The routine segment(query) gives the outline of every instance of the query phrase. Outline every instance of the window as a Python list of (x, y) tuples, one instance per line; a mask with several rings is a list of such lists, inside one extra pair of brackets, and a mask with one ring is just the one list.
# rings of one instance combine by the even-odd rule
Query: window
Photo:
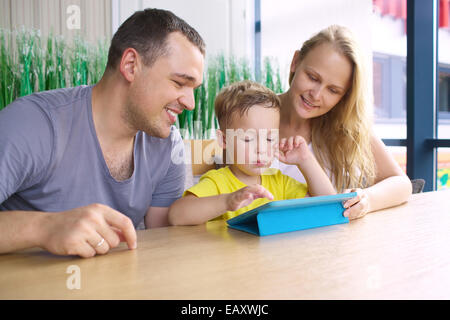
[(450, 66), (446, 67), (440, 67), (439, 76), (439, 119), (450, 119)]
[(403, 119), (403, 123), (406, 118), (406, 58), (387, 55), (381, 55), (377, 53), (374, 53), (373, 62), (373, 86), (375, 115), (378, 123), (391, 119)]
[[(271, 1), (261, 2), (261, 56), (273, 56), (278, 58), (283, 80), (287, 78), (290, 63), (294, 51), (299, 49), (303, 42), (319, 30), (333, 23), (345, 25), (354, 31), (368, 57), (372, 56), (372, 82), (374, 103), (375, 133), (389, 145), (389, 149), (402, 167), (405, 168), (407, 149), (403, 146), (408, 145), (408, 158), (412, 160), (407, 167), (410, 178), (424, 178), (426, 182), (425, 191), (433, 190), (437, 187), (435, 165), (439, 176), (445, 180), (446, 165), (450, 168), (450, 161), (445, 160), (445, 153), (450, 154), (450, 148), (441, 148), (449, 146), (450, 134), (450, 53), (449, 0), (417, 1), (395, 0), (354, 1), (346, 0), (330, 0), (320, 4), (313, 2), (287, 0), (282, 7)], [(433, 36), (436, 4), (439, 4), (439, 62), (439, 78), (438, 115), (432, 106), (436, 102), (432, 96), (430, 88), (434, 74), (428, 66), (434, 61), (433, 54), (436, 42)], [(406, 57), (408, 48), (414, 51), (411, 60), (416, 58), (416, 69), (407, 75), (407, 62)], [(416, 80), (410, 94), (414, 93), (414, 100), (408, 106), (406, 97), (407, 77)], [(431, 118), (438, 116), (438, 140), (433, 138), (434, 123)], [(407, 141), (407, 109), (409, 114), (416, 116), (408, 118), (412, 125), (410, 129), (411, 136)], [(421, 11), (421, 21), (416, 17), (407, 17), (407, 12)], [(435, 162), (434, 149), (439, 147), (439, 163)], [(407, 47), (407, 38), (411, 40), (411, 47)], [(417, 61), (426, 61), (429, 65), (417, 63)], [(300, 12), (303, 19), (297, 19)], [(419, 73), (426, 76), (417, 77)]]
[(373, 78), (374, 112), (375, 122), (374, 129), (377, 136), (383, 139), (406, 139), (406, 53), (407, 49), (405, 23), (406, 14), (405, 11), (405, 4), (400, 1), (382, 0), (384, 1), (372, 1), (371, 31), (372, 35), (373, 69)]
[(438, 190), (445, 189), (450, 189), (450, 148), (438, 148), (438, 155), (437, 178), (437, 188)]

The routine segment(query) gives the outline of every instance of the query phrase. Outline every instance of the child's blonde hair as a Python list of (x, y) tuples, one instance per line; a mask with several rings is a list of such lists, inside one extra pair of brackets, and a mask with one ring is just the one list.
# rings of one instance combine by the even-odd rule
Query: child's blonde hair
[(248, 80), (237, 82), (225, 87), (220, 91), (215, 100), (215, 112), (221, 130), (225, 131), (232, 122), (232, 117), (237, 113), (241, 116), (247, 112), (252, 106), (259, 105), (269, 108), (275, 108), (279, 110), (281, 103), (279, 98), (273, 91), (258, 83)]
[[(371, 133), (372, 115), (371, 101), (367, 86), (365, 69), (361, 50), (350, 30), (342, 26), (332, 25), (318, 33), (304, 43), (300, 51), (297, 64), (301, 62), (312, 49), (323, 43), (331, 44), (336, 51), (344, 56), (352, 63), (353, 69), (351, 86), (339, 102), (327, 113), (311, 120), (313, 150), (320, 164), (329, 169), (333, 177), (336, 189), (341, 192), (346, 188), (366, 187), (374, 182), (376, 168), (371, 148)], [(294, 72), (289, 75), (289, 84), (293, 80)]]

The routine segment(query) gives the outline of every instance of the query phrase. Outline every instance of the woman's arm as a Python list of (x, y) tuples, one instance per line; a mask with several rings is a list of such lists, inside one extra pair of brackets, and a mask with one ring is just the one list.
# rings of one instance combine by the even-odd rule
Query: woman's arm
[(412, 186), (410, 180), (400, 167), (392, 156), (387, 150), (384, 144), (379, 138), (372, 136), (371, 145), (376, 167), (376, 173), (375, 184), (365, 189), (353, 189), (358, 192), (358, 196), (344, 203), (344, 207), (348, 209), (344, 212), (344, 216), (348, 216), (351, 219), (362, 217), (367, 213), (394, 206), (398, 205), (407, 201), (412, 192)]
[(256, 199), (265, 197), (272, 201), (273, 196), (270, 192), (260, 185), (251, 185), (253, 186), (248, 186), (231, 193), (205, 197), (198, 197), (192, 194), (187, 195), (174, 202), (169, 209), (169, 214), (168, 218), (171, 225), (195, 225), (204, 223), (223, 214), (228, 211), (235, 211), (248, 205)]
[(310, 158), (301, 162), (301, 164), (296, 165), (302, 173), (305, 178), (308, 188), (308, 193), (312, 196), (332, 195), (337, 194), (329, 178), (315, 158), (311, 152)]

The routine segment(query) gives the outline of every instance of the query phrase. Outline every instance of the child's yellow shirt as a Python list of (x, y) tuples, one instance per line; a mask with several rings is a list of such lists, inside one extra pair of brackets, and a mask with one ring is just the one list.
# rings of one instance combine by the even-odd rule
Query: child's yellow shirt
[[(198, 183), (185, 191), (183, 197), (190, 192), (198, 197), (216, 196), (220, 194), (231, 193), (247, 186), (236, 177), (228, 167), (215, 170), (211, 170), (202, 175)], [(273, 194), (275, 200), (285, 200), (305, 197), (307, 190), (307, 185), (299, 182), (289, 176), (282, 174), (280, 170), (272, 168), (268, 168), (261, 177), (261, 185)], [(218, 217), (212, 220), (227, 220), (271, 201), (266, 198), (260, 198), (255, 200), (249, 205), (234, 211), (229, 211)]]

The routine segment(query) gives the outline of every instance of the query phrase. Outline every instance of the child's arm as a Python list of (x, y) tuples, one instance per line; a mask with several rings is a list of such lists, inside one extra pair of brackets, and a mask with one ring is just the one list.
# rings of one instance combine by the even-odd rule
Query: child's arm
[(266, 189), (260, 185), (251, 185), (253, 186), (248, 186), (231, 193), (205, 197), (198, 197), (192, 194), (187, 195), (174, 202), (169, 209), (169, 214), (168, 218), (171, 225), (195, 225), (204, 223), (223, 214), (228, 211), (235, 211), (248, 205), (256, 199), (259, 198), (267, 198), (272, 201), (273, 195)]
[(337, 194), (328, 176), (323, 170), (316, 159), (313, 154), (309, 149), (306, 142), (303, 137), (299, 136), (284, 138), (280, 142), (278, 157), (281, 161), (290, 164), (296, 164), (304, 176), (308, 187), (308, 193), (312, 196), (328, 195)]

